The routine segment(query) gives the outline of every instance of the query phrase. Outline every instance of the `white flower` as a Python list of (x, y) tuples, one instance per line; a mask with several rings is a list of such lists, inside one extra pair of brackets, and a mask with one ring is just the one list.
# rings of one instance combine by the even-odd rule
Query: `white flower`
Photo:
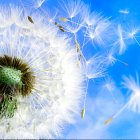
[[(0, 50), (1, 62), (4, 58), (4, 54), (12, 58), (10, 59), (17, 58), (22, 62), (25, 62), (28, 66), (35, 77), (35, 82), (34, 84), (30, 94), (24, 97), (20, 96), (16, 96), (17, 102), (17, 108), (15, 109), (14, 116), (7, 118), (3, 117), (0, 121), (0, 138), (42, 138), (53, 138), (57, 135), (58, 137), (65, 123), (72, 123), (74, 119), (74, 114), (78, 113), (79, 109), (79, 103), (81, 98), (83, 94), (83, 85), (84, 79), (81, 68), (77, 64), (78, 58), (77, 53), (75, 47), (71, 45), (66, 37), (59, 34), (57, 28), (54, 26), (49, 24), (44, 18), (37, 14), (33, 15), (28, 15), (19, 8), (12, 8), (6, 9), (8, 12), (1, 8), (0, 11), (0, 29)], [(16, 81), (13, 77), (11, 82)], [(1, 69), (3, 70), (3, 65)], [(2, 76), (3, 76), (1, 72), (0, 74)]]

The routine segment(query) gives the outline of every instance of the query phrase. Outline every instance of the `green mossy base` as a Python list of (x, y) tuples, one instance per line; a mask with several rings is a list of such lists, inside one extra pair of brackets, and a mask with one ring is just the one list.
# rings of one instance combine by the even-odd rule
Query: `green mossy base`
[(7, 67), (3, 67), (1, 68), (0, 69), (0, 82), (8, 85), (12, 85), (10, 86), (16, 85), (21, 86), (22, 84), (22, 82), (21, 77), (22, 79), (22, 74), (20, 70), (17, 70), (13, 68)]
[(14, 113), (17, 108), (17, 99), (13, 98), (9, 97), (11, 96), (5, 95), (3, 97), (3, 101), (0, 102), (0, 118), (4, 118), (2, 117), (8, 118), (12, 118), (14, 115)]

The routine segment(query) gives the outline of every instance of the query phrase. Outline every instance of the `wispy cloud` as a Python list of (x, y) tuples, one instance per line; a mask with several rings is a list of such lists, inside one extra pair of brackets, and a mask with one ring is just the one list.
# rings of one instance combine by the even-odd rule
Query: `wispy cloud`
[[(111, 95), (108, 92), (108, 91), (103, 90), (99, 92), (97, 96), (93, 98), (92, 97), (88, 97), (87, 108), (85, 118), (82, 120), (78, 120), (77, 124), (70, 130), (68, 134), (65, 135), (65, 138), (71, 138), (89, 139), (114, 138), (136, 138), (140, 137), (139, 131), (140, 125), (139, 120), (139, 115), (137, 115), (130, 111), (126, 109), (114, 120), (109, 124), (108, 125), (104, 125), (104, 123), (107, 119), (113, 115), (124, 105), (125, 101), (125, 99), (122, 93), (116, 88), (115, 87), (113, 94), (117, 100), (117, 103), (114, 103), (114, 102)], [(80, 118), (81, 117), (77, 118), (80, 119)]]

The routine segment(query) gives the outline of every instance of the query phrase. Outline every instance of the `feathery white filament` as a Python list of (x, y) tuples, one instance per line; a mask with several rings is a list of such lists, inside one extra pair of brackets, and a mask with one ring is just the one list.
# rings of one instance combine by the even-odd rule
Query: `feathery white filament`
[(128, 89), (129, 91), (130, 89), (131, 95), (131, 96), (128, 102), (128, 108), (132, 109), (133, 111), (138, 112), (140, 113), (140, 88), (138, 74), (136, 77), (136, 82), (132, 77), (126, 78), (125, 76), (124, 80), (125, 80), (124, 84)]
[(123, 31), (121, 25), (118, 25), (118, 39), (119, 37), (118, 41), (120, 46), (119, 53), (120, 54), (121, 54), (125, 51), (126, 47), (124, 40), (123, 33)]

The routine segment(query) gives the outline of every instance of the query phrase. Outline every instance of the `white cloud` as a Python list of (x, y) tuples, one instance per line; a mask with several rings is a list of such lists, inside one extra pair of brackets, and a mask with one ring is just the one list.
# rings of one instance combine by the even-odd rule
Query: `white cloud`
[[(104, 122), (115, 113), (120, 109), (123, 104), (124, 100), (123, 96), (122, 95), (118, 89), (115, 89), (113, 93), (118, 102), (116, 103), (114, 103), (114, 102), (111, 95), (106, 91), (104, 90), (100, 91), (100, 92), (97, 96), (92, 98), (90, 97), (88, 97), (87, 102), (87, 108), (85, 118), (82, 120), (79, 116), (78, 120), (79, 119), (77, 123), (74, 127), (65, 137), (66, 138), (76, 138), (81, 139), (90, 138), (95, 139), (108, 138), (112, 135), (109, 128), (114, 125), (115, 122), (116, 124), (116, 120), (114, 120), (108, 125), (104, 125)], [(95, 92), (94, 94), (96, 94)]]

